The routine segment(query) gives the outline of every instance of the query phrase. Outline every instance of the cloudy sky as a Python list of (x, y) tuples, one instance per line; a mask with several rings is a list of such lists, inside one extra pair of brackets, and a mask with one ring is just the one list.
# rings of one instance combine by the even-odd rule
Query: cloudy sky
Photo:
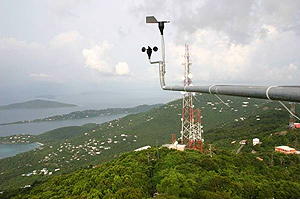
[[(263, 0), (259, 1), (219, 0), (191, 0), (187, 1), (175, 0), (162, 1), (158, 0), (112, 0), (108, 1), (88, 0), (0, 0), (0, 74), (1, 104), (6, 104), (45, 95), (58, 96), (69, 95), (89, 98), (89, 94), (101, 94), (110, 95), (121, 102), (140, 99), (137, 103), (165, 102), (181, 95), (160, 90), (157, 67), (148, 64), (146, 55), (141, 53), (141, 47), (148, 45), (152, 46), (160, 44), (159, 31), (155, 25), (145, 24), (145, 15), (154, 15), (159, 19), (172, 21), (165, 27), (165, 36), (167, 51), (167, 84), (181, 84), (181, 77), (183, 73), (183, 66), (184, 44), (189, 44), (195, 85), (222, 84), (286, 85), (300, 85), (300, 1), (292, 0)], [(154, 59), (160, 59), (159, 55), (154, 55)]]

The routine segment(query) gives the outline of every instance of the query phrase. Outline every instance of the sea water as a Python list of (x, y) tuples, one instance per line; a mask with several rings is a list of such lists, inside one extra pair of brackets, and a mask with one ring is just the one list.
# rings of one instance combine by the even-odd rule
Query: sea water
[[(19, 124), (5, 125), (0, 125), (0, 137), (2, 137), (19, 134), (28, 134), (37, 135), (57, 128), (69, 126), (79, 126), (88, 123), (95, 123), (100, 124), (119, 118), (126, 116), (128, 114), (113, 114), (111, 115), (107, 115), (96, 117), (77, 119), (44, 122), (30, 123)], [(52, 115), (63, 114), (78, 110), (87, 110), (82, 107), (78, 108), (74, 107), (75, 108), (65, 108), (53, 110), (54, 109), (26, 110), (0, 110), (0, 123), (10, 122), (22, 120), (34, 119), (47, 117)], [(39, 144), (35, 143), (29, 143), (27, 144), (0, 144), (0, 158), (4, 158), (13, 156), (17, 154), (25, 152), (33, 149), (39, 147)]]
[(95, 123), (100, 124), (119, 118), (126, 116), (128, 114), (113, 114), (111, 115), (107, 115), (96, 117), (87, 118), (79, 119), (74, 119), (55, 121), (41, 122), (18, 124), (4, 125), (0, 125), (0, 137), (3, 137), (11, 135), (22, 134), (28, 134), (37, 135), (43, 133), (47, 131), (53, 130), (57, 128), (69, 126), (80, 126), (87, 123)]
[(16, 155), (17, 154), (25, 152), (36, 148), (40, 146), (38, 143), (28, 143), (26, 144), (0, 144), (0, 159)]

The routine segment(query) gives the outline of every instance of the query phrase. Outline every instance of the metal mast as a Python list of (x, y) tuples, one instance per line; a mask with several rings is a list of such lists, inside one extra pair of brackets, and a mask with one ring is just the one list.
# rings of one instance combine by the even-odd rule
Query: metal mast
[[(185, 144), (186, 140), (188, 142), (187, 148), (203, 151), (203, 143), (202, 132), (201, 117), (201, 113), (199, 107), (194, 113), (193, 97), (192, 92), (187, 92), (189, 93), (184, 93), (183, 100), (182, 112), (182, 116), (181, 121), (182, 121), (181, 136), (181, 144)], [(189, 50), (188, 45), (185, 45), (185, 63), (183, 64), (185, 68), (184, 78), (183, 83), (184, 83), (184, 87), (188, 86), (192, 86), (192, 79), (191, 81), (192, 75), (190, 69), (191, 64), (189, 60)]]
[[(184, 144), (186, 140), (190, 140), (193, 134), (193, 127), (194, 119), (193, 114), (194, 110), (192, 94), (191, 92), (186, 92), (183, 97), (182, 111), (182, 115), (181, 122), (182, 120), (181, 137), (181, 143)], [(191, 82), (190, 67), (191, 63), (189, 63), (189, 52), (188, 45), (185, 45), (185, 63), (183, 64), (185, 68), (184, 78), (183, 83), (184, 83), (184, 87), (189, 86), (190, 86)]]

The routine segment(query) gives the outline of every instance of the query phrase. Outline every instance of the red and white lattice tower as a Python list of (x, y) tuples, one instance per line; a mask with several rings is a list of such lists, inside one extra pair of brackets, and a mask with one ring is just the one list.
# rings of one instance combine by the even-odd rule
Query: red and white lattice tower
[[(186, 144), (187, 141), (187, 147), (203, 151), (203, 140), (202, 135), (201, 116), (200, 109), (197, 109), (195, 114), (194, 109), (193, 100), (193, 96), (191, 92), (186, 92), (183, 97), (182, 115), (181, 122), (182, 120), (181, 137), (181, 144)], [(185, 63), (183, 64), (185, 68), (185, 71), (183, 80), (184, 86), (192, 86), (192, 79), (191, 81), (192, 75), (190, 69), (191, 64), (189, 60), (189, 50), (188, 45), (185, 45)]]
[(194, 120), (193, 131), (193, 135), (191, 140), (189, 140), (189, 148), (191, 148), (199, 150), (202, 152), (203, 152), (203, 145), (204, 141), (203, 132), (201, 121), (201, 112), (199, 108), (197, 108), (196, 111)]

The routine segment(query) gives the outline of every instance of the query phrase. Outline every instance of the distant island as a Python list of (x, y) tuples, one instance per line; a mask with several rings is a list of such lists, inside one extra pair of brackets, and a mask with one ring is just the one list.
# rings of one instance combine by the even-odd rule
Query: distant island
[(153, 105), (140, 105), (135, 107), (129, 108), (110, 108), (98, 110), (92, 110), (76, 111), (66, 114), (56, 115), (44, 118), (31, 120), (26, 120), (0, 124), (1, 125), (7, 125), (25, 123), (47, 122), (54, 121), (58, 121), (76, 119), (81, 119), (86, 118), (97, 117), (106, 115), (121, 114), (134, 114), (144, 112), (156, 107), (159, 107), (163, 104), (155, 104)]
[(23, 109), (43, 109), (54, 108), (71, 107), (75, 107), (78, 105), (64, 103), (53, 101), (45, 100), (41, 100), (37, 99), (39, 100), (33, 100), (20, 103), (15, 103), (3, 106), (0, 106), (0, 110), (6, 110)]

